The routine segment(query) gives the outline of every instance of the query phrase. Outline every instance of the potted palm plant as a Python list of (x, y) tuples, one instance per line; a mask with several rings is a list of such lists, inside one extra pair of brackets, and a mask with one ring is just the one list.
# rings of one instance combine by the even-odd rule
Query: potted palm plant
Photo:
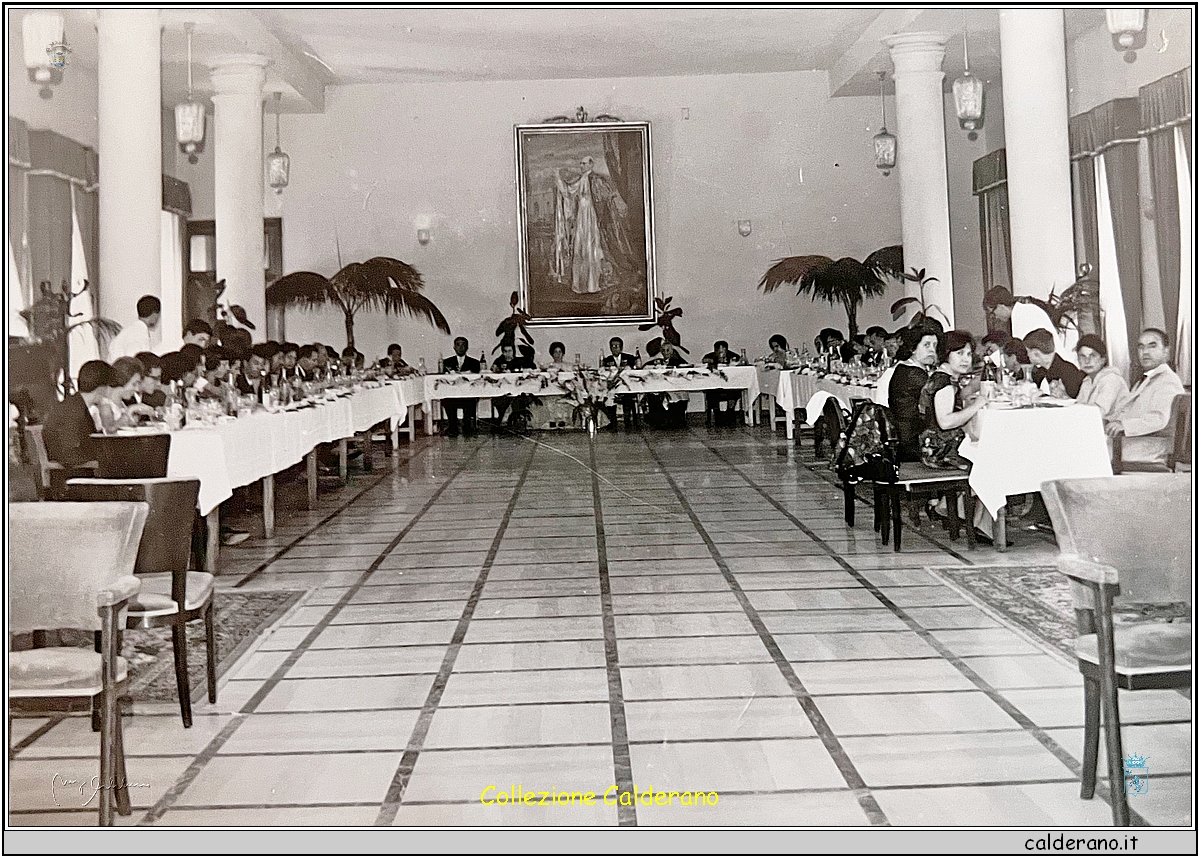
[(419, 272), (401, 260), (382, 256), (346, 265), (330, 278), (307, 270), (283, 276), (267, 287), (266, 295), (269, 305), (297, 305), (309, 309), (329, 304), (335, 305), (344, 313), (347, 345), (354, 348), (354, 321), (356, 313), (363, 310), (380, 310), (422, 318), (446, 334), (450, 334), (451, 330), (443, 314), (429, 298), (422, 294), (423, 280)]
[(902, 245), (893, 245), (876, 250), (861, 262), (850, 257), (835, 260), (821, 255), (808, 255), (789, 257), (776, 261), (760, 280), (758, 287), (768, 294), (785, 284), (798, 286), (797, 294), (810, 294), (813, 301), (821, 299), (833, 306), (842, 306), (847, 314), (849, 337), (853, 338), (858, 333), (857, 310), (866, 298), (882, 296), (886, 287), (885, 278), (899, 279), (904, 276)]

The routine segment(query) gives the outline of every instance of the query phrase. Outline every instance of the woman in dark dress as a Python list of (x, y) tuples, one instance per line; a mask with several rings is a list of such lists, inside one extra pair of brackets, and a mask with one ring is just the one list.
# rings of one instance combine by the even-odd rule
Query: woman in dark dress
[(964, 405), (959, 379), (971, 371), (975, 342), (969, 333), (957, 330), (946, 333), (939, 344), (938, 355), (941, 361), (938, 369), (933, 372), (920, 394), (919, 408), (924, 420), (924, 430), (920, 436), (920, 457), (922, 462), (930, 467), (968, 469), (969, 463), (958, 455), (958, 448), (964, 436), (964, 427), (986, 404), (986, 398), (979, 397), (969, 405)]
[(919, 412), (919, 401), (921, 392), (929, 378), (930, 369), (937, 363), (938, 349), (938, 337), (934, 333), (918, 329), (905, 328), (901, 333), (901, 345), (897, 355), (899, 362), (893, 372), (889, 387), (889, 404), (899, 439), (899, 453), (901, 461), (920, 461), (920, 434), (925, 428), (925, 420)]

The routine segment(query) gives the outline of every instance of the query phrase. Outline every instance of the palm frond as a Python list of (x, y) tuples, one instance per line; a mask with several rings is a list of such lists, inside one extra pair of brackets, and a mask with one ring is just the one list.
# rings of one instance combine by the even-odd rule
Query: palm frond
[(267, 303), (275, 305), (298, 305), (307, 309), (311, 309), (328, 303), (332, 298), (334, 287), (330, 280), (314, 272), (302, 271), (286, 275), (278, 279), (268, 286), (266, 290)]
[(765, 293), (771, 293), (784, 284), (795, 284), (803, 288), (803, 284), (825, 268), (834, 263), (829, 257), (819, 255), (791, 256), (778, 261), (764, 274), (758, 285)]
[(354, 309), (380, 309), (387, 313), (394, 313), (423, 319), (447, 334), (451, 332), (447, 320), (433, 302), (419, 292), (424, 285), (421, 276), (414, 268), (399, 260), (387, 257), (374, 257), (363, 263), (352, 263), (346, 266), (333, 277), (333, 287), (343, 291), (347, 305)]
[(77, 329), (87, 326), (92, 326), (101, 345), (105, 345), (121, 331), (122, 327), (119, 323), (104, 317), (96, 317), (70, 325), (66, 331), (68, 336)]
[(386, 277), (393, 282), (400, 288), (414, 292), (420, 292), (424, 285), (422, 276), (415, 268), (400, 260), (393, 258), (380, 256), (368, 259), (363, 265), (371, 269), (373, 274), (377, 273)]
[(903, 257), (903, 245), (893, 245), (876, 250), (863, 260), (863, 265), (874, 272), (881, 278), (902, 279), (904, 274)]

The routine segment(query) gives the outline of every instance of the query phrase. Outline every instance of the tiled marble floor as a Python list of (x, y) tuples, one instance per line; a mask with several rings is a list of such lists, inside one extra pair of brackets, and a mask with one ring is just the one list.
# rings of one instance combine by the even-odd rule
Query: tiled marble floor
[[(864, 511), (855, 530), (843, 525), (840, 494), (798, 449), (762, 430), (737, 432), (602, 436), (591, 449), (582, 433), (540, 439), (420, 440), (395, 463), (322, 496), (319, 510), (283, 515), (277, 537), (223, 550), (221, 588), (307, 590), (307, 596), (226, 676), (217, 706), (203, 705), (187, 731), (172, 705), (138, 705), (125, 730), (134, 814), (120, 825), (279, 825), (1108, 825), (1112, 816), (1102, 798), (1078, 799), (1083, 694), (1077, 671), (1005, 627), (924, 571), (926, 566), (1047, 563), (1054, 545), (1029, 533), (1006, 555), (906, 529), (904, 553), (879, 547)], [(84, 717), (15, 720), (10, 822), (19, 825), (95, 825), (95, 806), (52, 780), (93, 776), (97, 742)], [(1127, 748), (1149, 758), (1152, 790), (1132, 806), (1148, 825), (1191, 825), (1191, 702), (1175, 692), (1144, 692), (1122, 698)], [(719, 792), (717, 807), (482, 805), (485, 786), (602, 792), (610, 786)]]

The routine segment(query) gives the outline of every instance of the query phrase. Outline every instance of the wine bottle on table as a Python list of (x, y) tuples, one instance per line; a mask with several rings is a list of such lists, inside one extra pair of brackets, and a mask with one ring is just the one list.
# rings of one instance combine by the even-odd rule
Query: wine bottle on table
[(481, 373), (485, 371), (487, 366), (486, 361), (486, 352), (481, 350), (480, 365), (480, 371)]
[(437, 372), (439, 375), (444, 374), (445, 370), (444, 359), (443, 355), (439, 353), (437, 365)]

